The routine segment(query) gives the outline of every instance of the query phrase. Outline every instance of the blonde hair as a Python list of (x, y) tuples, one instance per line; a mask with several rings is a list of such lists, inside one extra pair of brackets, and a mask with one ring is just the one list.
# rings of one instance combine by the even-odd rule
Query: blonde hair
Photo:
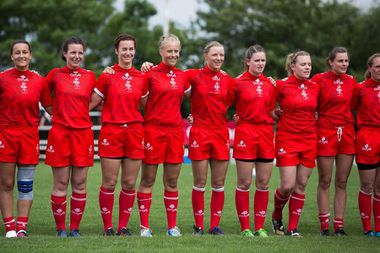
[(291, 65), (296, 63), (298, 57), (301, 56), (310, 56), (310, 54), (308, 52), (304, 51), (296, 51), (298, 52), (294, 52), (287, 55), (285, 66), (285, 70), (287, 71), (288, 75), (289, 76), (290, 76), (294, 74), (292, 69), (291, 66)]
[(372, 55), (368, 58), (367, 63), (367, 70), (365, 71), (364, 78), (366, 79), (371, 78), (371, 73), (368, 69), (368, 68), (373, 66), (373, 63), (376, 58), (380, 57), (380, 53), (376, 53)]
[(168, 35), (164, 35), (160, 37), (159, 44), (159, 50), (161, 51), (165, 45), (169, 42), (177, 42), (179, 45), (181, 49), (181, 43), (179, 39), (176, 35), (172, 34), (166, 34)]
[(220, 43), (217, 41), (212, 41), (208, 42), (204, 48), (203, 53), (206, 54), (209, 52), (212, 47), (222, 47), (224, 50), (224, 46)]

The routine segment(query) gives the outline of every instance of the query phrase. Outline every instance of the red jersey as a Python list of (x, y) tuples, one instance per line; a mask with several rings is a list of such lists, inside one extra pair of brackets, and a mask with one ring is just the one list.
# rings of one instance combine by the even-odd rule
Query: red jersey
[(276, 90), (270, 79), (269, 79), (262, 74), (258, 77), (254, 76), (248, 70), (234, 80), (236, 80), (236, 112), (239, 117), (239, 122), (245, 123), (258, 124), (274, 124), (274, 121), (271, 116), (271, 111), (273, 111), (275, 107), (276, 99)]
[(282, 113), (279, 122), (277, 126), (277, 130), (287, 132), (300, 134), (305, 133), (316, 133), (316, 121), (315, 114), (317, 105), (319, 90), (319, 85), (309, 80), (299, 80), (293, 74), (292, 76), (276, 82), (277, 86), (277, 97)]
[(184, 93), (185, 92), (190, 89), (190, 85), (186, 75), (182, 70), (167, 65), (162, 62), (151, 69), (146, 75), (149, 93), (146, 105), (145, 112), (144, 123), (147, 125), (153, 125), (167, 127), (182, 127), (183, 124), (180, 109)]
[(12, 68), (0, 73), (0, 127), (11, 126), (19, 126), (38, 127), (39, 123), (39, 100), (44, 107), (52, 103), (46, 98), (41, 97), (42, 91), (46, 83), (43, 77), (33, 71), (28, 70), (24, 71), (20, 71), (14, 68)]
[(193, 126), (197, 126), (213, 128), (227, 127), (227, 117), (226, 119), (227, 108), (233, 103), (234, 99), (236, 85), (234, 79), (230, 77), (227, 73), (221, 70), (216, 72), (211, 70), (206, 66), (202, 69), (195, 69), (187, 70), (186, 73), (190, 81), (192, 89), (191, 94), (191, 113), (194, 118)]
[(48, 97), (50, 96), (53, 98), (52, 113), (53, 117), (52, 118), (53, 124), (58, 123), (69, 128), (82, 129), (92, 127), (92, 122), (89, 115), (89, 104), (92, 92), (96, 83), (96, 78), (93, 72), (82, 68), (71, 70), (66, 66), (62, 68), (54, 68), (46, 77), (49, 89), (43, 94)]
[(324, 126), (336, 127), (354, 123), (354, 118), (352, 112), (352, 100), (356, 84), (356, 80), (352, 76), (345, 74), (337, 75), (331, 71), (315, 75), (311, 80), (319, 84), (320, 91), (317, 110), (318, 114), (318, 124)]
[(142, 96), (147, 95), (147, 83), (145, 80), (144, 74), (134, 68), (126, 69), (121, 68), (117, 63), (113, 67), (115, 73), (111, 75), (106, 73), (101, 74), (96, 85), (95, 92), (104, 99), (104, 103), (102, 111), (102, 123), (114, 123), (118, 124), (143, 122), (143, 118), (140, 111), (140, 102)]
[(367, 126), (376, 127), (380, 127), (380, 82), (376, 82), (372, 79), (367, 79), (359, 85), (357, 103), (357, 123), (358, 127)]

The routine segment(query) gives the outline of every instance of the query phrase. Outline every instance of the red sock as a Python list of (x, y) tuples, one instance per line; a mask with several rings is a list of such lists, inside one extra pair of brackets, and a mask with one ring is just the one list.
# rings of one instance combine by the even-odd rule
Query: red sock
[(280, 193), (279, 189), (276, 189), (275, 193), (274, 194), (274, 210), (272, 214), (272, 218), (275, 220), (282, 220), (282, 213), (283, 209), (289, 198), (289, 196), (285, 196)]
[(81, 194), (81, 193), (72, 192), (72, 194), (70, 204), (70, 208), (71, 212), (70, 215), (70, 231), (77, 229), (78, 230), (85, 209), (86, 201), (86, 193)]
[(123, 189), (120, 191), (119, 200), (119, 217), (118, 230), (116, 231), (120, 231), (123, 228), (127, 228), (127, 227), (134, 203), (136, 194), (134, 190), (129, 190)]
[(51, 206), (56, 225), (56, 230), (66, 230), (66, 223), (65, 225), (66, 217), (66, 205), (67, 201), (66, 200), (66, 196), (57, 196), (51, 195)]
[(370, 194), (365, 193), (361, 191), (360, 190), (358, 197), (359, 210), (362, 223), (363, 231), (366, 232), (372, 230), (371, 222), (372, 206), (372, 195)]
[(319, 213), (320, 229), (320, 231), (327, 230), (329, 229), (330, 217), (330, 213)]
[(164, 194), (164, 202), (166, 210), (167, 218), (168, 229), (170, 229), (176, 226), (177, 209), (178, 205), (178, 191), (173, 192), (165, 191)]
[(334, 231), (338, 230), (339, 229), (343, 229), (344, 225), (343, 218), (335, 218), (334, 216)]
[(305, 199), (305, 194), (300, 194), (293, 192), (291, 195), (289, 203), (289, 220), (288, 231), (290, 231), (296, 229), (298, 226), (299, 219), (304, 205)]
[(113, 227), (112, 222), (112, 217), (114, 201), (114, 190), (110, 190), (102, 186), (100, 187), (99, 196), (99, 204), (101, 216), (103, 221), (104, 229), (105, 230), (109, 229)]
[(263, 228), (266, 216), (267, 209), (269, 198), (269, 190), (264, 190), (256, 189), (254, 199), (254, 221), (255, 231), (259, 230), (259, 229)]
[(17, 219), (16, 230), (17, 232), (22, 230), (26, 231), (26, 229), (28, 222), (28, 217), (20, 217), (20, 215)]
[(140, 227), (149, 228), (149, 216), (152, 199), (152, 193), (144, 193), (138, 192), (137, 194), (137, 198), (138, 208), (140, 216)]
[(195, 226), (203, 230), (204, 228), (204, 196), (205, 188), (200, 188), (193, 186), (192, 195), (192, 201), (193, 213), (195, 222)]
[(4, 228), (5, 226), (5, 232), (8, 232), (13, 230), (14, 232), (16, 229), (16, 224), (15, 220), (13, 216), (9, 216), (11, 217), (3, 218)]
[(236, 188), (235, 193), (235, 204), (238, 217), (240, 222), (241, 230), (242, 231), (246, 229), (250, 229), (250, 219), (249, 214), (250, 216), (249, 199), (249, 194), (250, 194), (249, 190), (242, 190), (238, 188)]
[(216, 189), (214, 188), (212, 189), (212, 193), (210, 207), (211, 214), (210, 221), (210, 229), (219, 226), (220, 220), (221, 218), (224, 205), (224, 187)]
[(380, 231), (380, 195), (374, 195), (373, 202), (373, 208), (374, 218), (375, 230), (376, 232)]

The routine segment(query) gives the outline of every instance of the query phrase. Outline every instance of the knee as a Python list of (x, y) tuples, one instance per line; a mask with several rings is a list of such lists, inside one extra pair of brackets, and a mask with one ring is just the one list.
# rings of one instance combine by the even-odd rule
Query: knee
[(106, 188), (112, 190), (110, 189), (114, 189), (116, 188), (117, 180), (118, 179), (107, 179), (109, 180), (105, 180), (103, 183), (103, 186)]
[(239, 180), (237, 186), (240, 189), (245, 191), (250, 189), (251, 183), (251, 181), (247, 179), (243, 180)]
[(0, 188), (3, 192), (12, 192), (14, 187), (14, 180), (2, 180)]
[(72, 182), (72, 185), (73, 191), (80, 193), (82, 193), (86, 191), (86, 180), (82, 180), (80, 181)]
[(145, 177), (141, 179), (141, 186), (146, 187), (144, 188), (149, 188), (153, 187), (153, 186), (155, 182), (155, 178), (153, 177)]
[(177, 179), (165, 179), (164, 184), (165, 184), (165, 188), (175, 190), (177, 189)]
[(335, 187), (338, 189), (342, 190), (346, 190), (347, 182), (346, 180), (341, 180), (337, 179), (335, 183)]
[(268, 190), (269, 188), (269, 181), (265, 179), (257, 179), (256, 182), (256, 188), (262, 190)]
[[(372, 184), (364, 183), (363, 185), (363, 182), (360, 186), (360, 190), (364, 192), (364, 193), (371, 194), (373, 193), (374, 188)], [(376, 191), (380, 190), (380, 186), (379, 189), (376, 189), (375, 187), (375, 191), (378, 190)]]
[(134, 190), (135, 188), (135, 184), (137, 183), (133, 180), (123, 180), (121, 183), (123, 189), (129, 190), (127, 191)]

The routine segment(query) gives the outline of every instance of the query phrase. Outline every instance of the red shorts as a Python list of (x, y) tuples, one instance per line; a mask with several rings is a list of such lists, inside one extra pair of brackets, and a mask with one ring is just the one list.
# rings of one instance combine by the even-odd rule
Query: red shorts
[(68, 166), (85, 167), (93, 166), (94, 149), (93, 132), (91, 128), (81, 129), (71, 129), (61, 125), (55, 123), (49, 132), (48, 137), (48, 141), (46, 149), (46, 157), (45, 164), (49, 165), (53, 167), (64, 167)]
[(189, 153), (189, 158), (192, 160), (204, 160), (212, 158), (218, 160), (229, 160), (230, 156), (230, 150), (229, 135), (228, 128), (211, 129), (195, 126), (190, 129), (189, 142), (189, 147), (188, 145)]
[(9, 163), (17, 163), (27, 165), (34, 165), (38, 164), (39, 160), (39, 133), (37, 127), (8, 127), (0, 130), (0, 162)]
[(356, 148), (356, 162), (364, 164), (376, 164), (380, 162), (380, 128), (372, 127), (362, 127), (357, 131)]
[(297, 135), (290, 133), (286, 132), (277, 132), (276, 137), (275, 149), (276, 155), (276, 166), (280, 167), (287, 166), (296, 166), (300, 164), (308, 168), (314, 168), (316, 164), (315, 165), (317, 146), (317, 134), (309, 134)]
[(318, 130), (317, 156), (335, 156), (338, 154), (344, 154), (351, 155), (355, 154), (355, 131), (353, 125), (348, 124), (343, 127), (330, 128), (324, 127), (319, 127)]
[(269, 159), (273, 159), (275, 155), (274, 148), (274, 130), (272, 125), (262, 125), (244, 124), (244, 123), (236, 126), (235, 131), (234, 144), (234, 148), (233, 157), (239, 159), (253, 160), (259, 158)]
[(184, 132), (183, 128), (172, 128), (153, 126), (144, 126), (144, 149), (145, 157), (143, 160), (144, 163), (149, 164), (174, 163), (173, 164), (183, 163), (184, 147)]
[(138, 123), (139, 124), (118, 125), (120, 124), (103, 124), (100, 132), (98, 146), (98, 153), (100, 157), (109, 158), (123, 158), (125, 157), (133, 159), (140, 159), (144, 158), (144, 130), (142, 124)]

